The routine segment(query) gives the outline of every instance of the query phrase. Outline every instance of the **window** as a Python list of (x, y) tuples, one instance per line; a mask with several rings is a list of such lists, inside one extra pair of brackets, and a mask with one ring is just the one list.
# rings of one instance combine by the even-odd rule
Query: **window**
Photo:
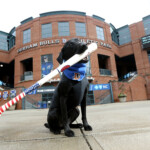
[(118, 45), (119, 45), (119, 37), (117, 29), (110, 23), (110, 29), (112, 40), (113, 41)]
[(150, 64), (150, 50), (148, 51), (147, 51), (149, 62)]
[(146, 16), (148, 17), (143, 18), (143, 22), (144, 26), (145, 34), (148, 35), (150, 34), (150, 16)]
[(42, 94), (42, 104), (43, 106), (41, 107), (45, 108), (49, 108), (51, 104), (53, 97), (54, 93), (46, 93)]
[(41, 56), (41, 61), (42, 59), (41, 63), (41, 67), (42, 77), (43, 77), (50, 73), (53, 67), (53, 64), (52, 55), (50, 54), (46, 55)]
[(16, 31), (15, 31), (11, 34), (9, 34), (8, 39), (8, 46), (10, 50), (15, 44), (15, 41)]
[(45, 38), (52, 37), (52, 24), (50, 23), (46, 24), (42, 24), (42, 38)]
[(86, 64), (86, 76), (91, 76), (91, 69), (90, 56), (88, 56), (88, 60), (89, 60)]
[(69, 26), (69, 22), (59, 22), (58, 25), (58, 30), (59, 36), (69, 36), (70, 34)]
[(3, 50), (8, 51), (8, 46), (7, 39), (7, 35), (2, 33), (0, 33), (0, 49)]
[(91, 105), (95, 104), (94, 96), (94, 92), (92, 91), (88, 91), (86, 96), (87, 100), (87, 105)]
[(42, 95), (42, 101), (49, 102), (47, 101), (52, 101), (53, 95), (55, 94), (51, 93), (45, 93), (43, 94)]
[(105, 40), (104, 37), (104, 32), (103, 28), (102, 28), (98, 26), (96, 26), (96, 28), (97, 38), (104, 41)]
[(119, 44), (121, 45), (131, 42), (131, 38), (130, 31), (128, 26), (123, 26), (125, 27), (122, 27), (118, 29), (119, 39)]
[(150, 54), (148, 54), (149, 61), (150, 63)]
[(111, 74), (111, 70), (110, 65), (111, 67), (110, 61), (110, 57), (105, 55), (99, 54), (98, 55), (98, 59), (99, 67), (100, 75), (113, 75)]
[(28, 30), (23, 31), (23, 44), (25, 44), (31, 42), (31, 29), (26, 29)]
[(85, 37), (86, 35), (86, 27), (85, 23), (76, 22), (75, 27), (76, 25), (76, 35), (79, 36)]

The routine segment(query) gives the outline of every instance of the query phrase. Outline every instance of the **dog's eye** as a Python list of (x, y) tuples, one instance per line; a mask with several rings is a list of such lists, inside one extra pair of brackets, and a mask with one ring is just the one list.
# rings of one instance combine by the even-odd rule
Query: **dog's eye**
[(73, 43), (69, 43), (69, 46), (73, 46)]

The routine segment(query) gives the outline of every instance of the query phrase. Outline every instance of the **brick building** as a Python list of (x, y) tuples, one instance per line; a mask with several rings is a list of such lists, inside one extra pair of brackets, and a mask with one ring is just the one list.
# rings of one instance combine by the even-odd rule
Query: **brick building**
[[(137, 76), (134, 80), (135, 83), (125, 83), (129, 93), (127, 97), (127, 101), (143, 99), (150, 99), (150, 46), (148, 45), (146, 48), (142, 47), (141, 37), (148, 39), (150, 32), (150, 16), (143, 17), (141, 21), (130, 25), (126, 25), (118, 29), (115, 28), (114, 25), (106, 23), (104, 19), (96, 15), (88, 16), (84, 12), (66, 11), (57, 11), (55, 12), (42, 13), (39, 17), (35, 18), (30, 17), (22, 21), (18, 27), (14, 27), (8, 34), (0, 30), (0, 80), (2, 81), (12, 88), (21, 87), (27, 88), (43, 77), (48, 72), (58, 67), (58, 63), (56, 59), (64, 43), (68, 40), (76, 37), (82, 39), (80, 40), (87, 43), (96, 42), (98, 45), (98, 50), (91, 55), (89, 63), (87, 65), (87, 77), (90, 83), (95, 84), (107, 83), (110, 81), (118, 81), (116, 82), (112, 82), (113, 94), (115, 101), (117, 101), (118, 87), (119, 85), (118, 80), (122, 80), (127, 74), (137, 74)], [(57, 76), (50, 82), (45, 84), (41, 89), (52, 89), (56, 86), (61, 77)], [(43, 95), (40, 99), (43, 100), (50, 96)], [(4, 103), (1, 98), (0, 105)], [(21, 109), (21, 106), (17, 107)]]

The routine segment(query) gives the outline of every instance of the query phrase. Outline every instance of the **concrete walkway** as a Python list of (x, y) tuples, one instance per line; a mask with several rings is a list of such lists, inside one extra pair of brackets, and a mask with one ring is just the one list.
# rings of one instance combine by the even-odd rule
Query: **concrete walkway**
[[(138, 101), (140, 102), (117, 103), (100, 105), (92, 106), (88, 106), (87, 110), (88, 114), (87, 113), (89, 124), (93, 127), (93, 131), (86, 131), (78, 129), (73, 129), (75, 132), (75, 137), (69, 138), (65, 136), (63, 130), (60, 135), (55, 135), (49, 132), (43, 125), (46, 121), (48, 109), (28, 110), (22, 110), (10, 111), (4, 112), (0, 118), (0, 150), (150, 150), (150, 101)], [(81, 122), (80, 117), (76, 122)]]

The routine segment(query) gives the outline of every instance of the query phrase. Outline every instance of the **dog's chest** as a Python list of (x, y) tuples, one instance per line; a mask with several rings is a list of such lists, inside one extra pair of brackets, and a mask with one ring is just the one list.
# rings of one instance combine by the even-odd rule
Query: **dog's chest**
[[(64, 83), (68, 85), (68, 87), (71, 87), (71, 89), (69, 93), (67, 93), (67, 108), (71, 109), (79, 105), (80, 105), (80, 104), (83, 99), (85, 93), (86, 95), (85, 91), (88, 85), (88, 79), (87, 81), (86, 77), (81, 81), (77, 82), (79, 81), (73, 81), (69, 79), (64, 75), (62, 75), (61, 82), (57, 87), (54, 94), (53, 100), (51, 104), (51, 108), (58, 108), (60, 106), (60, 102), (59, 102), (61, 95), (62, 97), (65, 91), (66, 91), (65, 88), (67, 88), (63, 86), (64, 84)], [(61, 92), (62, 94), (62, 95), (60, 94)]]
[(69, 96), (67, 102), (69, 106), (75, 107), (79, 105), (83, 99), (85, 93), (86, 87), (87, 89), (88, 81), (85, 79), (87, 78), (84, 79), (80, 82), (77, 83), (73, 85), (71, 90), (69, 94)]

